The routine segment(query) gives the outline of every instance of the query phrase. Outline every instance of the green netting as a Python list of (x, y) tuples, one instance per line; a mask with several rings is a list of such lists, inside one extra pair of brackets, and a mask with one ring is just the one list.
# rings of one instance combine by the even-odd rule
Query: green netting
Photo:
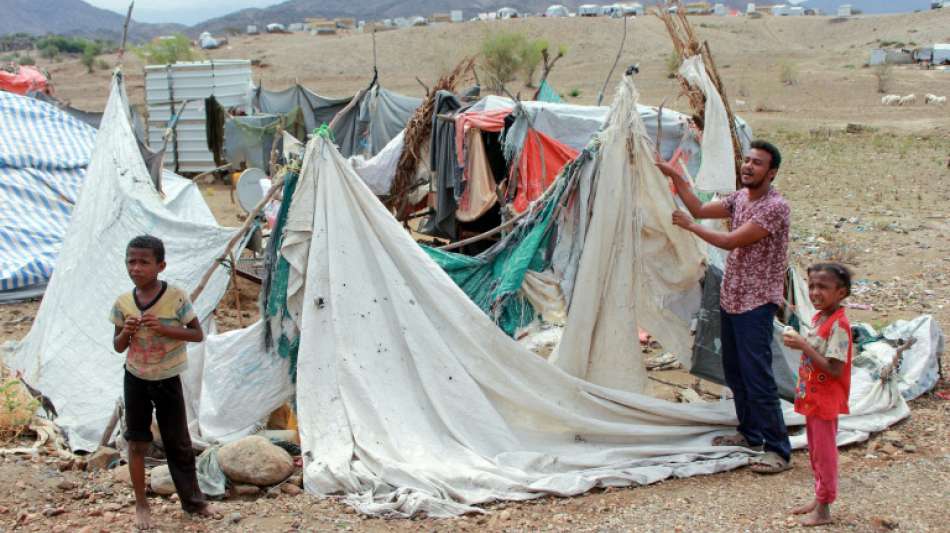
[(287, 219), (291, 202), (299, 177), (299, 171), (291, 170), (285, 175), (282, 200), (276, 219), (266, 253), (267, 273), (263, 282), (262, 299), (265, 321), (265, 342), (269, 349), (274, 346), (275, 333), (280, 332), (276, 337), (276, 351), (278, 355), (290, 359), (290, 371), (292, 379), (295, 383), (298, 350), (299, 346), (299, 332), (286, 328), (284, 319), (290, 315), (286, 303), (290, 264), (279, 253), (284, 237)]
[(563, 101), (559, 94), (555, 91), (547, 81), (543, 80), (540, 85), (537, 96), (538, 101), (554, 103), (562, 103)]
[(579, 157), (565, 167), (557, 179), (553, 190), (531, 214), (500, 242), (482, 254), (474, 257), (423, 246), (431, 258), (444, 269), (458, 286), (510, 336), (537, 317), (537, 313), (533, 307), (519, 292), (527, 270), (540, 272), (550, 267), (548, 248), (554, 244), (552, 238), (558, 208), (575, 182), (584, 158)]

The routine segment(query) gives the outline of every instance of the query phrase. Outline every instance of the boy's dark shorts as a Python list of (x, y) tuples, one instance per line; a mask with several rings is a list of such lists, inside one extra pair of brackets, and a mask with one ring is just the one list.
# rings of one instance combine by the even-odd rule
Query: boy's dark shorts
[(176, 376), (158, 381), (144, 380), (133, 375), (126, 369), (124, 375), (124, 392), (126, 431), (122, 434), (128, 442), (151, 442), (153, 438), (151, 427), (154, 409), (161, 410), (167, 418), (176, 422), (187, 417), (180, 377)]

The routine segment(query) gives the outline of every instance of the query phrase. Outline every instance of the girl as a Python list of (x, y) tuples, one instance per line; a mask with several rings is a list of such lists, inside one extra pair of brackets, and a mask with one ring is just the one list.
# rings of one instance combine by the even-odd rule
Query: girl
[(788, 330), (783, 337), (784, 345), (802, 351), (795, 405), (795, 411), (805, 416), (809, 455), (815, 479), (815, 499), (810, 503), (794, 510), (792, 514), (807, 514), (802, 524), (810, 527), (831, 523), (830, 505), (836, 498), (838, 480), (836, 436), (839, 414), (847, 414), (852, 360), (852, 345), (851, 328), (841, 303), (851, 292), (851, 273), (847, 268), (837, 263), (821, 263), (808, 268), (809, 298), (818, 311), (805, 337)]

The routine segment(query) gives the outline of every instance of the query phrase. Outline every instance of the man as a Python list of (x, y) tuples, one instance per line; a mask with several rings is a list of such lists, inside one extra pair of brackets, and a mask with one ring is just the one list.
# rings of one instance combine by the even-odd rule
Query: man
[(727, 218), (731, 220), (730, 232), (716, 231), (699, 224), (683, 211), (673, 212), (673, 223), (693, 233), (711, 245), (730, 251), (721, 287), (721, 328), (722, 356), (725, 379), (734, 396), (739, 434), (715, 439), (713, 444), (764, 449), (766, 453), (753, 464), (752, 469), (760, 473), (778, 473), (790, 468), (790, 445), (773, 374), (771, 345), (774, 315), (783, 302), (790, 220), (790, 210), (786, 200), (771, 186), (781, 163), (780, 151), (769, 142), (755, 141), (747, 154), (740, 173), (741, 189), (722, 199), (703, 204), (691, 190), (691, 186), (672, 165), (662, 161), (656, 163), (660, 170), (673, 180), (677, 192), (693, 218)]

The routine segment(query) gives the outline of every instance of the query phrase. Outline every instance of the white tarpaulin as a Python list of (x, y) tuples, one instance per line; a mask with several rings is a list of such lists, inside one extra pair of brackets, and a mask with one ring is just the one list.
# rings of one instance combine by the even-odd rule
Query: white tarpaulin
[[(689, 352), (689, 320), (700, 304), (699, 282), (704, 272), (702, 248), (696, 237), (673, 226), (670, 218), (676, 207), (666, 181), (653, 162), (654, 149), (636, 106), (638, 96), (630, 78), (625, 78), (603, 131), (598, 136), (600, 146), (597, 158), (593, 185), (593, 209), (583, 247), (563, 338), (551, 361), (569, 374), (603, 386), (642, 393), (646, 387), (646, 372), (640, 353), (638, 326), (654, 335), (665, 348), (676, 353)], [(682, 294), (692, 294), (692, 311), (680, 317), (668, 310), (671, 300), (680, 299)]]
[(720, 193), (729, 193), (735, 190), (736, 178), (733, 148), (728, 116), (721, 97), (707, 73), (701, 56), (697, 55), (684, 60), (679, 72), (691, 85), (701, 90), (706, 98), (704, 113), (704, 124), (702, 140), (702, 156), (701, 165), (695, 180), (696, 189), (703, 192)]
[[(29, 334), (4, 357), (9, 367), (23, 371), (26, 381), (51, 398), (59, 413), (56, 423), (64, 430), (74, 450), (95, 450), (117, 401), (122, 395), (123, 357), (112, 349), (113, 326), (109, 321), (109, 312), (117, 296), (133, 287), (125, 268), (125, 244), (134, 236), (148, 233), (165, 241), (167, 268), (161, 278), (190, 291), (224, 248), (234, 231), (216, 225), (196, 186), (181, 178), (167, 179), (165, 198), (155, 190), (131, 129), (121, 75), (116, 75), (88, 170), (51, 280)], [(213, 327), (210, 317), (228, 283), (228, 272), (222, 268), (213, 276), (194, 306), (207, 331)], [(183, 378), (192, 419), (198, 411), (201, 388), (218, 391), (220, 387), (202, 383), (204, 363), (199, 345)], [(238, 415), (227, 424), (233, 428), (243, 423)]]
[(521, 500), (547, 494), (576, 495), (596, 486), (648, 483), (669, 477), (716, 472), (746, 464), (748, 457), (734, 449), (711, 447), (710, 437), (734, 422), (730, 404), (681, 405), (600, 387), (568, 375), (528, 351), (504, 334), (412, 240), (329, 142), (319, 137), (310, 143), (288, 221), (288, 232), (282, 252), (292, 265), (287, 306), (297, 310), (301, 326), (297, 396), (307, 490), (321, 494), (344, 492), (363, 513), (409, 515), (420, 511), (441, 517), (471, 510), (473, 504), (498, 499)]

